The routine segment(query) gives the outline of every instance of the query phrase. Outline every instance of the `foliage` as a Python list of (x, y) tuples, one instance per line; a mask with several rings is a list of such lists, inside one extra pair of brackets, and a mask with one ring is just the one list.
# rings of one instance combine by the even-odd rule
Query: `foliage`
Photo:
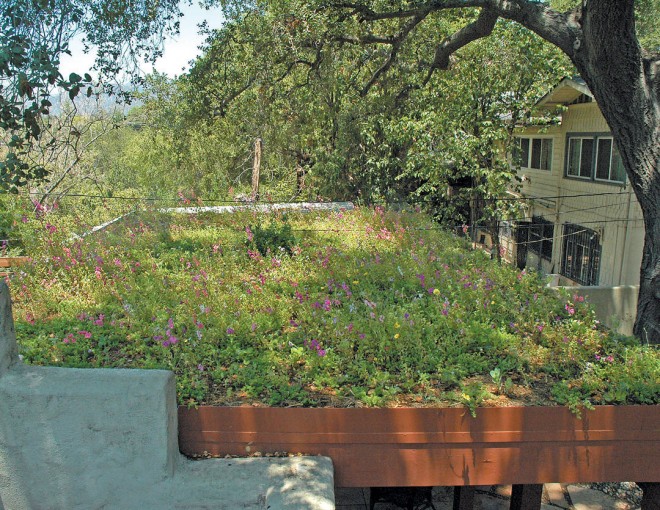
[[(425, 203), (435, 215), (455, 224), (469, 221), (467, 210), (472, 192), (488, 197), (501, 195), (514, 178), (509, 167), (500, 161), (515, 125), (524, 122), (536, 98), (569, 69), (560, 52), (526, 30), (508, 22), (500, 22), (492, 37), (459, 52), (449, 73), (429, 75), (426, 62), (439, 42), (474, 14), (436, 16), (411, 32), (386, 73), (378, 73), (385, 45), (369, 44), (360, 26), (345, 17), (334, 18), (308, 2), (288, 1), (253, 4), (231, 3), (226, 26), (210, 35), (205, 52), (181, 83), (193, 117), (202, 118), (211, 130), (226, 133), (231, 148), (249, 147), (249, 141), (259, 136), (265, 140), (265, 166), (280, 168), (279, 176), (292, 175), (294, 167), (304, 170), (308, 191), (336, 199), (357, 197), (366, 203)], [(446, 190), (457, 182), (468, 183), (469, 194), (447, 197)], [(504, 204), (493, 200), (479, 214), (503, 216)], [(384, 23), (383, 30), (393, 29), (393, 23)]]
[[(67, 366), (169, 368), (177, 374), (178, 402), (220, 404), (255, 402), (271, 405), (464, 405), (473, 410), (479, 405), (501, 405), (501, 399), (528, 405), (551, 403), (550, 398), (567, 403), (658, 403), (658, 351), (602, 330), (585, 301), (547, 289), (537, 275), (494, 264), (482, 252), (470, 252), (463, 242), (442, 231), (425, 216), (414, 213), (390, 213), (380, 208), (328, 213), (290, 213), (286, 220), (270, 217), (268, 230), (293, 233), (290, 253), (274, 249), (267, 256), (245, 246), (254, 225), (268, 221), (257, 213), (174, 215), (152, 212), (136, 213), (94, 235), (73, 240), (69, 219), (60, 212), (26, 213), (28, 221), (20, 223), (35, 259), (11, 280), (20, 353), (28, 363)], [(496, 382), (488, 372), (499, 374)]]
[(263, 256), (276, 255), (283, 252), (291, 254), (293, 247), (297, 244), (296, 239), (291, 226), (285, 218), (281, 221), (276, 223), (271, 221), (265, 228), (260, 223), (253, 227), (248, 226), (246, 230), (248, 237), (246, 244), (249, 248), (253, 248)]
[(0, 189), (14, 191), (31, 181), (46, 178), (47, 170), (43, 165), (32, 165), (25, 159), (32, 144), (42, 136), (44, 117), (49, 115), (53, 106), (51, 94), (57, 87), (72, 100), (82, 93), (89, 97), (97, 92), (91, 75), (74, 73), (65, 78), (59, 71), (61, 55), (68, 53), (70, 40), (79, 34), (84, 36), (85, 45), (97, 47), (95, 70), (98, 74), (96, 86), (112, 93), (112, 80), (118, 78), (121, 69), (129, 74), (135, 61), (143, 57), (154, 58), (159, 54), (158, 36), (166, 30), (177, 31), (178, 1), (108, 2), (104, 0), (57, 0), (49, 1), (15, 0), (0, 2), (0, 136), (7, 149), (0, 164)]

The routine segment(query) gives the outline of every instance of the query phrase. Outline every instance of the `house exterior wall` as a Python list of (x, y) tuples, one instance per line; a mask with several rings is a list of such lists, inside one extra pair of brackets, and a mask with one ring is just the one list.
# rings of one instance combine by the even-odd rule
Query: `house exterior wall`
[[(607, 182), (566, 176), (568, 135), (581, 135), (599, 137), (610, 135), (610, 131), (596, 103), (590, 102), (568, 106), (562, 117), (560, 124), (542, 128), (530, 127), (519, 131), (516, 136), (552, 139), (551, 169), (520, 168), (518, 172), (522, 180), (521, 194), (527, 197), (534, 197), (525, 213), (526, 218), (539, 217), (554, 223), (554, 238), (551, 258), (541, 258), (530, 252), (527, 256), (527, 267), (533, 267), (546, 274), (562, 272), (562, 259), (565, 246), (565, 224), (570, 223), (583, 228), (577, 230), (589, 236), (592, 229), (600, 240), (600, 255), (598, 277), (591, 285), (609, 286), (622, 285), (638, 285), (643, 245), (644, 229), (641, 210), (629, 183)], [(577, 284), (581, 283), (564, 277), (559, 281), (563, 284)]]

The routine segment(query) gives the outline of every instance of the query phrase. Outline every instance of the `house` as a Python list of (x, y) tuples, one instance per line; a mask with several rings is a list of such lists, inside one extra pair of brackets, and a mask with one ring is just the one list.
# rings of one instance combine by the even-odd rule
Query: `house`
[(521, 185), (512, 198), (520, 201), (523, 209), (522, 217), (516, 221), (504, 222), (501, 234), (503, 248), (520, 268), (531, 267), (546, 275), (552, 275), (550, 285), (569, 288), (572, 293), (588, 297), (600, 321), (624, 334), (632, 334), (637, 308), (641, 260), (645, 233), (641, 209), (625, 173), (620, 156), (610, 130), (585, 82), (579, 78), (565, 78), (552, 90), (537, 102), (536, 109), (547, 117), (560, 110), (559, 118), (554, 121), (517, 129), (514, 154), (509, 157), (521, 180)]
[(536, 104), (538, 110), (548, 112), (564, 107), (559, 121), (549, 125), (521, 128), (516, 135), (516, 154), (512, 159), (523, 182), (518, 194), (524, 205), (524, 217), (512, 231), (510, 243), (514, 245), (519, 266), (534, 267), (544, 274), (557, 274), (560, 285), (599, 286), (608, 287), (638, 285), (644, 236), (642, 213), (625, 173), (621, 159), (608, 126), (584, 81), (578, 78), (565, 78)]

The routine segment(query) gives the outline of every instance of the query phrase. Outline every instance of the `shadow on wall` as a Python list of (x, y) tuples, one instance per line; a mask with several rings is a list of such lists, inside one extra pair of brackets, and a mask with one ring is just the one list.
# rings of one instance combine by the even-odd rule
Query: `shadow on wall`
[(613, 287), (597, 286), (588, 287), (586, 286), (568, 286), (563, 288), (572, 294), (576, 294), (585, 298), (593, 307), (599, 320), (609, 328), (624, 335), (632, 335), (635, 320), (637, 312), (637, 303), (639, 291), (639, 286), (617, 286)]

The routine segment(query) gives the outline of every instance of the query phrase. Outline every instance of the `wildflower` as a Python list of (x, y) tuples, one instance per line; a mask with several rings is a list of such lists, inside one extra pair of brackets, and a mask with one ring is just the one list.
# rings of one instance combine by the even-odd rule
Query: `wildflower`
[(397, 333), (394, 335), (394, 339), (399, 339), (400, 337), (400, 335), (401, 334)]
[(257, 329), (257, 325), (256, 323), (252, 323), (251, 326), (251, 331), (253, 332)]
[(92, 334), (91, 332), (84, 330), (80, 330), (82, 331), (78, 331), (78, 334), (82, 336), (86, 339), (87, 339), (91, 338)]
[(235, 332), (235, 330), (233, 328), (229, 327), (226, 329), (226, 333), (229, 335), (233, 335)]
[(397, 322), (395, 322), (394, 327), (394, 328), (398, 328), (396, 329), (400, 328), (400, 324)]
[(438, 288), (434, 288), (436, 289), (433, 289), (433, 293), (434, 295), (438, 295), (440, 294), (440, 290)]
[(98, 318), (94, 321), (94, 325), (99, 326), (103, 326), (104, 322), (105, 315), (103, 314), (99, 314)]
[(205, 366), (203, 364), (199, 364), (198, 363), (197, 368), (199, 371), (203, 371), (205, 370)]
[(571, 306), (569, 302), (568, 304), (565, 305), (565, 310), (567, 311), (569, 315), (573, 315), (575, 314), (575, 310), (574, 307)]

